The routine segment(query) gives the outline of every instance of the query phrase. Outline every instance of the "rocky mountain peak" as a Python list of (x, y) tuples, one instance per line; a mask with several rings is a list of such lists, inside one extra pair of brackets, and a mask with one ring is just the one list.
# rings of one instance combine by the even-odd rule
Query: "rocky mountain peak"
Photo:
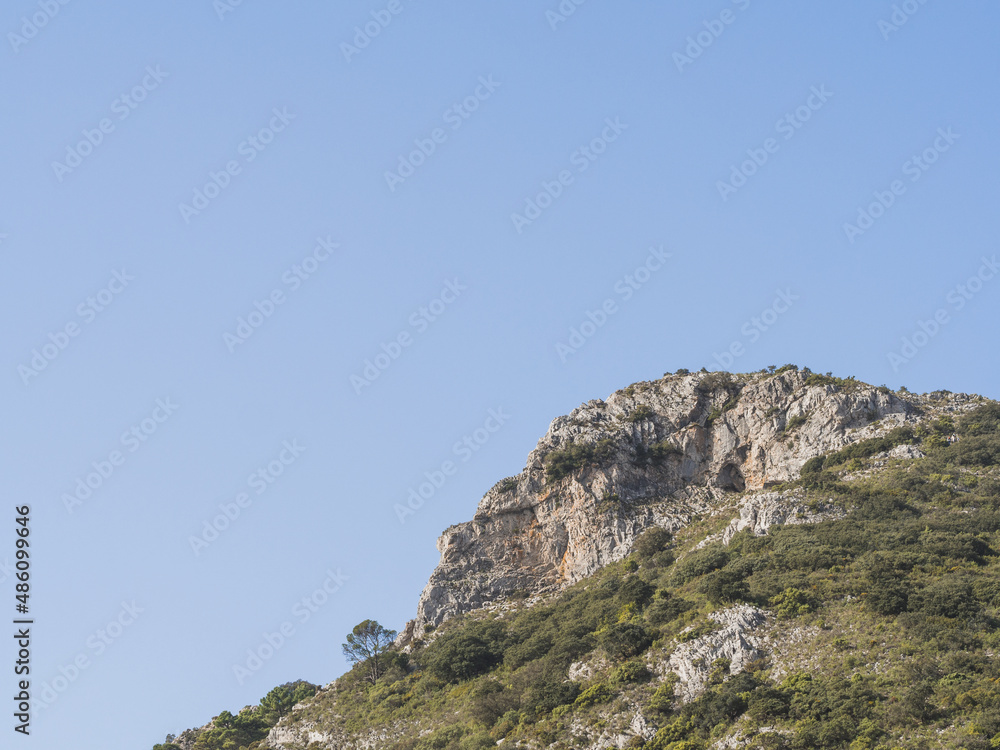
[[(603, 400), (594, 399), (555, 420), (530, 454), (521, 473), (497, 483), (480, 501), (472, 521), (449, 527), (437, 541), (441, 559), (420, 597), (416, 619), (407, 624), (398, 642), (403, 646), (450, 617), (502, 601), (507, 598), (538, 595), (560, 589), (627, 555), (638, 535), (653, 525), (674, 531), (735, 493), (760, 491), (796, 479), (805, 461), (850, 443), (879, 436), (898, 426), (926, 419), (933, 396), (922, 397), (787, 366), (773, 372), (733, 375), (725, 372), (668, 374), (658, 381), (634, 383)], [(952, 394), (948, 403), (961, 405), (971, 398)]]

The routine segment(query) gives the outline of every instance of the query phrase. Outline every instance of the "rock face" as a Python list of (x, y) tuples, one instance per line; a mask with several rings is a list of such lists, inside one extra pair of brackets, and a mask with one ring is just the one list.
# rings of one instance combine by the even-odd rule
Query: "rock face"
[[(520, 474), (496, 484), (481, 500), (472, 521), (447, 528), (438, 541), (441, 559), (420, 597), (417, 616), (400, 635), (401, 646), (422, 636), (426, 627), (516, 593), (528, 595), (554, 591), (628, 555), (637, 536), (653, 525), (676, 531), (729, 493), (763, 489), (797, 478), (802, 465), (810, 458), (919, 419), (919, 409), (893, 392), (854, 381), (812, 376), (807, 370), (784, 369), (780, 373), (731, 376), (725, 373), (670, 375), (659, 381), (639, 383), (611, 395), (606, 401), (594, 400), (553, 421)], [(782, 522), (765, 505), (748, 509), (747, 525)], [(575, 445), (575, 457), (565, 450)]]
[(266, 739), (266, 747), (288, 749), (305, 747), (314, 744), (328, 750), (379, 750), (399, 739), (400, 735), (384, 731), (370, 730), (360, 735), (354, 735), (344, 732), (333, 734), (316, 730), (310, 724), (290, 726), (283, 722), (272, 728)]
[(755, 536), (763, 536), (772, 526), (785, 524), (789, 525), (815, 523), (826, 519), (842, 517), (843, 511), (834, 507), (812, 508), (805, 504), (797, 493), (782, 493), (767, 492), (752, 494), (746, 497), (739, 506), (739, 516), (733, 519), (721, 537), (721, 541), (727, 545), (738, 532), (749, 529)]
[(183, 750), (193, 750), (193, 747), (200, 733), (212, 728), (213, 724), (210, 722), (204, 726), (196, 729), (189, 729), (176, 736), (172, 743), (177, 745)]
[[(923, 458), (926, 454), (916, 446), (910, 445), (900, 445), (885, 453), (885, 457), (895, 459), (910, 459)], [(882, 457), (881, 454), (877, 454), (875, 458)]]
[(766, 612), (749, 605), (741, 605), (709, 615), (721, 628), (680, 645), (657, 670), (663, 676), (672, 672), (681, 678), (674, 689), (680, 702), (689, 702), (703, 693), (708, 684), (714, 661), (722, 659), (729, 662), (726, 674), (739, 674), (748, 663), (763, 656), (761, 630), (767, 620)]
[[(385, 726), (354, 731), (326, 722), (318, 723), (315, 718), (305, 718), (314, 699), (310, 699), (294, 706), (291, 713), (283, 717), (269, 732), (261, 747), (279, 750), (303, 750), (308, 747), (326, 750), (377, 750), (391, 746), (403, 736), (408, 726)], [(335, 716), (338, 704), (336, 683), (330, 683), (323, 689), (328, 692), (320, 694), (327, 703), (327, 710)]]

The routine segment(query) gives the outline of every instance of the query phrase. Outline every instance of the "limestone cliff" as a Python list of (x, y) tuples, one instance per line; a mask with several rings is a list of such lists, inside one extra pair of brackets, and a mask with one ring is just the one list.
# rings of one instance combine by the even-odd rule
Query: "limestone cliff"
[(637, 536), (651, 525), (677, 530), (729, 493), (764, 489), (796, 478), (807, 459), (921, 419), (922, 410), (911, 396), (855, 381), (829, 377), (786, 367), (777, 372), (730, 376), (726, 373), (669, 374), (659, 381), (638, 383), (614, 393), (606, 400), (592, 400), (553, 422), (529, 456), (523, 472), (495, 485), (480, 501), (473, 520), (447, 528), (438, 541), (441, 559), (419, 599), (417, 616), (400, 635), (401, 645), (422, 636), (428, 626), (515, 594), (532, 595), (559, 589), (628, 554)]

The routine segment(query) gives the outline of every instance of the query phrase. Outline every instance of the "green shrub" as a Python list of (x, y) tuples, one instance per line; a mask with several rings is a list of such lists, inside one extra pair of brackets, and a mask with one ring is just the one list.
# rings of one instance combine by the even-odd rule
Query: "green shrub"
[(888, 616), (896, 615), (906, 610), (908, 606), (908, 587), (898, 580), (890, 579), (873, 584), (870, 588), (865, 599), (865, 607), (875, 613)]
[(649, 465), (658, 466), (670, 458), (678, 458), (683, 456), (683, 451), (668, 440), (665, 439), (648, 446), (641, 442), (635, 445), (633, 463), (639, 466), (644, 466)]
[(977, 408), (961, 417), (956, 426), (956, 430), (960, 436), (975, 436), (1000, 434), (1000, 404), (988, 404)]
[(737, 383), (729, 372), (723, 371), (718, 371), (707, 374), (703, 377), (697, 386), (697, 390), (704, 393), (712, 393), (718, 390), (730, 390), (736, 387)]
[(612, 681), (617, 684), (636, 683), (648, 681), (652, 675), (644, 663), (638, 660), (629, 660), (616, 668), (612, 674)]
[(614, 697), (615, 693), (611, 687), (602, 682), (598, 682), (583, 690), (575, 700), (574, 705), (584, 708), (600, 703), (604, 703), (609, 701)]
[(496, 744), (488, 732), (480, 730), (480, 731), (471, 732), (461, 739), (458, 746), (458, 750), (495, 750)]
[(675, 619), (695, 606), (694, 602), (672, 594), (664, 590), (659, 590), (655, 598), (645, 611), (646, 618), (652, 625), (662, 625)]
[(845, 379), (833, 376), (829, 373), (825, 375), (817, 373), (812, 373), (806, 379), (805, 386), (825, 386), (829, 385), (840, 388), (853, 389), (861, 384), (852, 376)]
[(731, 665), (731, 660), (726, 658), (718, 658), (712, 662), (708, 680), (708, 684), (721, 684), (730, 673)]
[(722, 626), (715, 621), (710, 619), (703, 619), (702, 621), (678, 634), (677, 641), (681, 643), (690, 642), (702, 637), (718, 631)]
[(672, 534), (668, 531), (659, 527), (653, 527), (648, 529), (636, 538), (633, 549), (640, 559), (646, 560), (652, 557), (667, 547), (672, 542)]
[(193, 746), (194, 750), (223, 750), (227, 748), (248, 745), (264, 738), (271, 728), (256, 708), (247, 708), (234, 715), (228, 711), (224, 711), (214, 718), (210, 727), (199, 734)]
[(994, 434), (965, 437), (958, 442), (950, 446), (950, 452), (955, 463), (961, 466), (990, 467), (1000, 464), (1000, 435)]
[(804, 591), (795, 587), (787, 589), (770, 599), (770, 604), (775, 607), (778, 617), (787, 619), (796, 617), (811, 612), (814, 607), (813, 598)]
[(800, 471), (800, 475), (804, 476), (807, 475), (818, 474), (823, 469), (825, 458), (823, 455), (811, 458), (804, 463)]
[(505, 493), (512, 492), (517, 489), (518, 481), (516, 477), (509, 477), (499, 481), (495, 484), (493, 489), (500, 493)]
[[(485, 730), (456, 725), (449, 725), (417, 738), (412, 738), (394, 745), (392, 750), (487, 750), (487, 748), (495, 748), (496, 743)], [(311, 744), (307, 750), (313, 747)]]
[(838, 652), (853, 650), (854, 647), (850, 640), (842, 636), (834, 639), (831, 645)]
[(729, 554), (719, 545), (712, 545), (703, 549), (693, 552), (675, 564), (674, 576), (677, 582), (681, 584), (717, 569), (724, 567), (729, 561)]
[(574, 703), (580, 695), (580, 684), (565, 680), (565, 673), (555, 669), (549, 664), (536, 662), (518, 674), (514, 684), (520, 697), (521, 713), (530, 716), (540, 716), (548, 713), (560, 706)]
[(732, 569), (727, 567), (720, 570), (715, 571), (705, 576), (698, 586), (698, 591), (703, 594), (714, 604), (730, 603), (750, 600), (750, 594), (745, 571), (739, 568)]
[(515, 709), (511, 709), (502, 716), (496, 723), (490, 731), (490, 736), (495, 740), (504, 739), (521, 724), (522, 718), (521, 712)]
[(923, 438), (921, 444), (925, 450), (932, 450), (946, 448), (948, 444), (947, 440), (941, 436), (936, 434), (932, 434)]
[(766, 684), (754, 690), (748, 701), (747, 712), (752, 718), (761, 723), (768, 722), (787, 717), (791, 695)]
[(643, 626), (633, 623), (625, 622), (612, 625), (599, 634), (599, 643), (612, 658), (622, 660), (636, 656), (644, 652), (652, 643), (652, 637)]
[(469, 622), (465, 627), (453, 630), (439, 637), (427, 647), (421, 657), (421, 664), (431, 674), (447, 682), (456, 682), (474, 677), (499, 664), (503, 657), (505, 647), (506, 633), (504, 624), (496, 621)]
[(668, 681), (657, 688), (646, 705), (644, 711), (654, 716), (667, 716), (672, 712), (674, 696), (674, 687), (675, 681)]
[(828, 469), (845, 463), (854, 458), (864, 459), (879, 453), (886, 452), (899, 445), (909, 444), (918, 440), (912, 428), (908, 427), (898, 427), (888, 432), (884, 436), (854, 443), (838, 451), (826, 455), (818, 464), (820, 469)]
[[(678, 750), (678, 744), (687, 741), (694, 729), (694, 724), (691, 718), (678, 717), (671, 723), (661, 728), (650, 742), (646, 746), (646, 750)], [(694, 745), (696, 749), (702, 745)]]
[(610, 458), (614, 450), (613, 442), (609, 438), (593, 443), (573, 443), (562, 449), (555, 450), (546, 455), (543, 461), (547, 479), (551, 481), (557, 481), (574, 472), (586, 467), (600, 464)]
[(919, 610), (928, 616), (968, 619), (977, 614), (980, 608), (969, 582), (957, 576), (946, 576), (930, 582), (927, 586), (911, 595), (908, 609)]
[(808, 415), (799, 415), (787, 420), (783, 429), (782, 432), (790, 432), (805, 424), (808, 420)]
[(470, 713), (473, 719), (488, 728), (493, 726), (499, 718), (512, 709), (517, 708), (519, 701), (518, 696), (511, 691), (505, 690), (504, 685), (495, 679), (486, 679), (475, 686), (470, 695)]
[(656, 415), (651, 408), (645, 405), (641, 405), (637, 407), (625, 417), (625, 422), (634, 423), (650, 420)]
[(604, 492), (598, 505), (598, 509), (603, 513), (619, 509), (622, 500), (618, 494), (606, 491)]
[(634, 603), (643, 608), (653, 596), (656, 590), (655, 587), (637, 576), (629, 576), (621, 585), (617, 593), (616, 598), (619, 603), (623, 605)]

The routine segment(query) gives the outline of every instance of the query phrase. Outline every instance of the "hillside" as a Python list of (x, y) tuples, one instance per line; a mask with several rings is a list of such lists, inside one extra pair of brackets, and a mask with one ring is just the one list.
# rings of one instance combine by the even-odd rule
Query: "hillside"
[(446, 529), (438, 545), (443, 557), (374, 686), (363, 664), (321, 689), (296, 682), (276, 689), (259, 706), (221, 715), (200, 730), (189, 730), (159, 750), (387, 748), (397, 750), (481, 750), (499, 745), (560, 750), (750, 748), (1000, 748), (1000, 669), (994, 657), (1000, 641), (1000, 404), (975, 396), (942, 392), (919, 395), (788, 367), (745, 375), (681, 372), (624, 389), (554, 420), (518, 476), (499, 481), (481, 500), (472, 521)]

